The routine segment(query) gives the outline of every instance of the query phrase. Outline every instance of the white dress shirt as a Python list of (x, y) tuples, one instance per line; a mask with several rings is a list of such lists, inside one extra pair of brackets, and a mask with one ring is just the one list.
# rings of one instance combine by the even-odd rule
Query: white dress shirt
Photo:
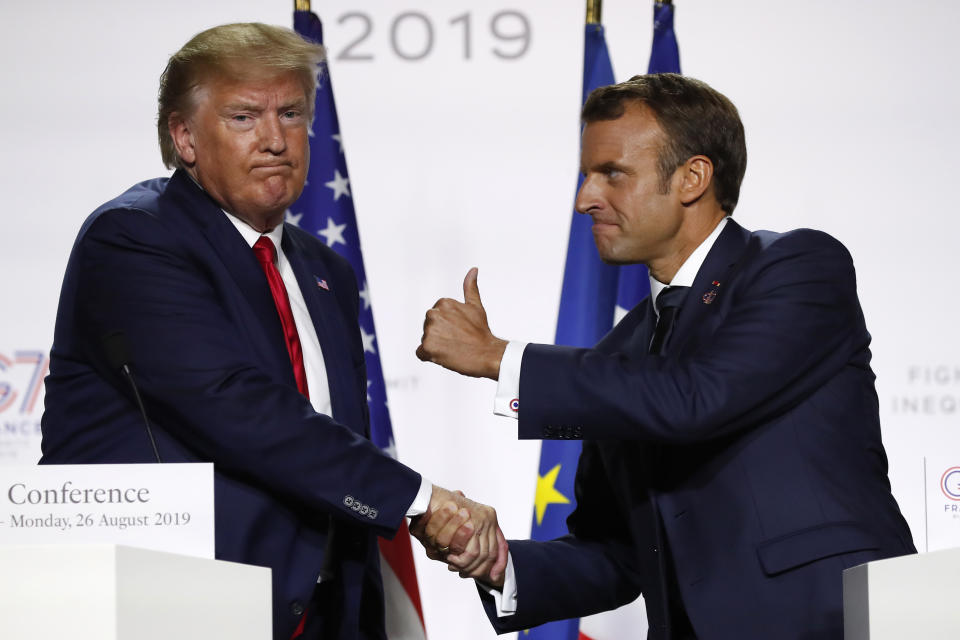
[[(501, 361), (494, 405), (494, 414), (518, 419), (520, 400), (519, 394), (520, 373), (523, 351), (528, 343), (509, 341)], [(651, 302), (655, 303), (656, 299), (667, 286), (691, 286), (704, 261), (729, 219), (725, 217), (683, 263), (669, 284), (661, 283), (650, 275)], [(515, 573), (511, 556), (508, 561), (504, 585), (502, 592), (483, 585), (479, 585), (494, 597), (498, 617), (515, 614), (518, 595), (516, 591)]]

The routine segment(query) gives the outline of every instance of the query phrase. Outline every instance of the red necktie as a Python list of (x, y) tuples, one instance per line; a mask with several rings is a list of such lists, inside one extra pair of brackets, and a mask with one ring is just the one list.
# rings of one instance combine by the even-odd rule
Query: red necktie
[[(261, 236), (253, 246), (254, 252), (266, 276), (282, 326), (286, 343), (298, 389), (302, 395), (309, 398), (302, 348), (296, 328), (287, 292), (279, 272), (275, 265), (276, 249), (269, 237)], [(306, 612), (304, 612), (290, 640), (297, 638), (303, 634), (306, 618)]]
[(289, 299), (281, 276), (275, 265), (276, 255), (276, 248), (268, 236), (261, 236), (253, 246), (254, 252), (266, 276), (282, 326), (287, 347), (298, 389), (305, 396), (309, 398), (302, 348), (294, 321)]

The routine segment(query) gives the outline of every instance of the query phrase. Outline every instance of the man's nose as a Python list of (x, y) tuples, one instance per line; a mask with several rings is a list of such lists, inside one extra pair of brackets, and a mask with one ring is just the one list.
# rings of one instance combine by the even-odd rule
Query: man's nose
[(279, 116), (275, 114), (269, 114), (260, 119), (260, 142), (261, 150), (277, 154), (282, 153), (286, 147), (285, 134)]
[(598, 201), (597, 190), (595, 187), (595, 180), (588, 174), (584, 179), (576, 195), (574, 208), (578, 213), (586, 214), (599, 205)]

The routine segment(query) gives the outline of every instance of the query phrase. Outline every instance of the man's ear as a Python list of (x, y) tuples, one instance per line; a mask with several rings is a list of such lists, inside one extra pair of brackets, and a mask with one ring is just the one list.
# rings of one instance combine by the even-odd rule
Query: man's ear
[(689, 205), (697, 201), (711, 188), (714, 171), (713, 163), (708, 157), (701, 155), (691, 156), (679, 169), (680, 175), (679, 193), (682, 204)]
[(196, 161), (196, 153), (194, 136), (189, 121), (181, 116), (181, 114), (175, 112), (171, 114), (168, 120), (168, 129), (179, 157), (182, 162), (186, 165), (193, 165)]

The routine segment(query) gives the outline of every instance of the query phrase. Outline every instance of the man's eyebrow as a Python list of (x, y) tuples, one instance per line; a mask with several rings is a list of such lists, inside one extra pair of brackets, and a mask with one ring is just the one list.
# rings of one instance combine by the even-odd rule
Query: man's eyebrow
[(263, 108), (259, 105), (247, 102), (238, 101), (228, 103), (223, 106), (223, 110), (228, 111), (241, 111), (262, 112)]
[(297, 98), (284, 103), (280, 107), (281, 111), (292, 108), (305, 109), (307, 105), (306, 98)]
[[(591, 166), (588, 170), (603, 172), (611, 170), (625, 171), (625, 167), (619, 163), (614, 161), (607, 161), (601, 164)], [(580, 165), (580, 174), (586, 174), (587, 168), (582, 165)]]

